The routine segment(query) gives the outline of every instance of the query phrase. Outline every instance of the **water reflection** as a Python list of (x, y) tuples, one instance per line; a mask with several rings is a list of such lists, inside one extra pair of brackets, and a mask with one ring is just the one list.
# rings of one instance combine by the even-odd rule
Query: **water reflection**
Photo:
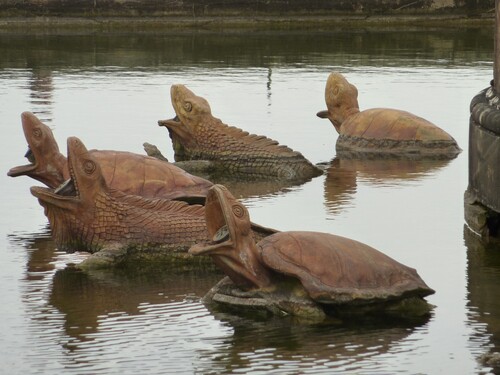
[(407, 322), (368, 322), (354, 325), (342, 324), (335, 320), (322, 323), (310, 324), (289, 318), (249, 317), (207, 309), (200, 302), (200, 298), (223, 276), (212, 267), (153, 267), (144, 268), (82, 271), (65, 264), (78, 259), (67, 258), (55, 248), (47, 230), (38, 233), (9, 235), (11, 242), (28, 251), (27, 275), (21, 296), (30, 311), (29, 331), (37, 338), (37, 346), (27, 361), (50, 371), (64, 370), (77, 373), (82, 368), (95, 374), (108, 373), (111, 369), (140, 367), (154, 373), (184, 371), (187, 363), (192, 363), (193, 371), (201, 373), (242, 373), (274, 370), (284, 373), (342, 373), (346, 371), (381, 371), (385, 368), (376, 358), (383, 354), (385, 358), (408, 352), (411, 356), (411, 335), (426, 326), (426, 321), (411, 324)]
[(36, 68), (32, 70), (32, 74), (30, 80), (29, 80), (30, 100), (33, 111), (42, 122), (51, 122), (53, 116), (52, 111), (53, 91), (54, 93), (53, 75), (51, 70), (46, 68)]
[[(197, 340), (209, 340), (214, 333), (223, 335), (227, 333), (223, 327), (217, 328), (217, 324), (199, 300), (222, 276), (213, 266), (151, 266), (144, 268), (104, 270), (85, 273), (65, 264), (80, 261), (79, 255), (68, 255), (57, 251), (47, 229), (40, 232), (28, 234), (20, 233), (8, 235), (9, 241), (16, 247), (27, 251), (26, 277), (22, 286), (21, 297), (29, 313), (29, 319), (26, 323), (29, 334), (35, 341), (23, 366), (32, 367), (35, 373), (81, 373), (82, 365), (87, 373), (108, 373), (112, 369), (123, 368), (128, 371), (139, 371), (137, 365), (143, 371), (155, 373), (172, 373), (181, 369), (185, 370), (193, 355)], [(211, 348), (216, 346), (209, 342), (202, 347)]]
[(197, 267), (193, 269), (179, 268), (172, 266), (163, 268), (155, 267), (140, 270), (134, 269), (94, 270), (86, 272), (71, 267), (57, 271), (54, 277), (49, 303), (65, 315), (65, 330), (68, 335), (84, 342), (88, 338), (87, 334), (98, 332), (99, 322), (103, 316), (118, 313), (131, 316), (141, 314), (141, 306), (146, 305), (179, 304), (186, 300), (187, 296), (196, 301), (208, 291), (221, 277), (213, 267)]
[(388, 355), (392, 351), (410, 351), (410, 347), (403, 343), (420, 325), (399, 325), (393, 322), (389, 325), (382, 324), (374, 325), (367, 324), (343, 325), (333, 323), (309, 324), (289, 318), (249, 318), (216, 311), (212, 311), (216, 319), (231, 327), (234, 333), (230, 339), (226, 340), (227, 346), (222, 352), (207, 353), (214, 358), (218, 358), (217, 364), (224, 369), (223, 373), (247, 373), (262, 370), (286, 373), (345, 373), (345, 371), (358, 371), (362, 370), (366, 373), (386, 370), (371, 359), (381, 354)]
[(292, 188), (297, 188), (312, 180), (303, 181), (299, 183), (292, 183), (291, 181), (281, 180), (250, 180), (246, 181), (243, 179), (236, 179), (226, 176), (206, 176), (209, 180), (215, 183), (224, 185), (230, 190), (234, 197), (238, 199), (255, 198), (263, 198), (271, 196), (284, 194)]
[(431, 159), (414, 159), (396, 156), (356, 155), (341, 154), (332, 160), (327, 170), (324, 186), (325, 205), (330, 213), (337, 213), (352, 205), (359, 183), (366, 183), (372, 186), (385, 187), (403, 187), (409, 184), (416, 183), (430, 176), (436, 175), (437, 171), (447, 166), (451, 160)]
[[(486, 325), (482, 337), (478, 334), (472, 339), (485, 341), (488, 336), (491, 345), (490, 352), (496, 354), (500, 353), (500, 299), (498, 296), (498, 285), (500, 285), (500, 240), (482, 238), (474, 233), (466, 226), (464, 226), (464, 239), (467, 250), (467, 277), (468, 281), (467, 285), (471, 324), (477, 325), (477, 321)], [(493, 367), (496, 374), (500, 374), (500, 355), (496, 361), (490, 364)]]
[(283, 65), (318, 64), (331, 65), (333, 60), (338, 67), (348, 66), (352, 69), (358, 66), (401, 66), (403, 61), (405, 66), (435, 66), (437, 62), (444, 67), (490, 61), (493, 36), (489, 29), (479, 28), (458, 31), (453, 29), (441, 30), (426, 29), (377, 31), (363, 30), (353, 30), (326, 32), (254, 32), (243, 36), (238, 32), (187, 32), (116, 34), (49, 35), (30, 37), (20, 34), (0, 34), (0, 45), (2, 52), (0, 67), (19, 68), (43, 66), (46, 61), (51, 61), (53, 69), (93, 69), (97, 66), (132, 67), (138, 68), (145, 67), (161, 67), (170, 71), (189, 62), (193, 66), (246, 66), (270, 68)]

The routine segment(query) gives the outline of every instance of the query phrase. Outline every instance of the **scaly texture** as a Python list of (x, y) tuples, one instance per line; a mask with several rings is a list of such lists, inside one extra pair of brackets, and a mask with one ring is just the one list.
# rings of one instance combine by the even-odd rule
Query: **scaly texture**
[[(72, 251), (76, 250), (94, 252), (101, 250), (110, 244), (115, 244), (138, 251), (146, 251), (152, 248), (171, 251), (186, 251), (188, 246), (196, 242), (207, 239), (207, 232), (204, 216), (203, 206), (190, 206), (181, 202), (162, 200), (152, 200), (124, 195), (115, 190), (101, 192), (95, 196), (94, 205), (90, 207), (82, 207), (76, 214), (60, 208), (54, 205), (45, 205), (54, 240), (61, 249)], [(92, 212), (91, 216), (81, 211), (84, 210)]]
[(207, 238), (207, 233), (203, 206), (157, 198), (153, 199), (127, 194), (117, 190), (108, 188), (100, 165), (93, 154), (87, 150), (79, 139), (73, 137), (68, 139), (68, 167), (71, 178), (66, 184), (56, 190), (33, 186), (31, 190), (45, 208), (46, 214), (49, 220), (54, 238), (59, 247), (66, 250), (83, 250), (95, 252), (111, 244), (118, 244), (124, 248), (132, 248), (143, 251), (152, 247), (171, 250), (186, 250), (190, 244)]
[(251, 134), (238, 128), (226, 125), (219, 119), (212, 116), (210, 106), (205, 99), (197, 96), (183, 85), (173, 85), (171, 89), (172, 104), (176, 113), (177, 117), (171, 120), (160, 121), (159, 124), (167, 127), (173, 142), (176, 161), (193, 160), (210, 160), (217, 164), (220, 171), (231, 174), (239, 174), (249, 177), (275, 177), (290, 180), (308, 179), (320, 175), (321, 170), (308, 161), (302, 154), (267, 137)]
[[(78, 138), (72, 136), (68, 141), (68, 168), (71, 178), (63, 185), (56, 190), (42, 187), (32, 187), (31, 191), (43, 207), (51, 225), (52, 234), (58, 246), (63, 250), (97, 252), (108, 249), (125, 250), (125, 254), (133, 252), (168, 252), (186, 251), (191, 244), (209, 239), (205, 218), (205, 207), (200, 205), (190, 205), (186, 203), (159, 198), (148, 198), (127, 194), (108, 187), (102, 173), (102, 169), (93, 153), (88, 151)], [(252, 224), (252, 232), (257, 240), (277, 231)]]

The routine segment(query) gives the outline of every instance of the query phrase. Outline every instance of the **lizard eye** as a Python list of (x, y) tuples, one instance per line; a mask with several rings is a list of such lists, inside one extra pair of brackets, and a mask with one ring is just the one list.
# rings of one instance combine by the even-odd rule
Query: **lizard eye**
[(192, 108), (192, 104), (189, 102), (185, 102), (183, 106), (184, 108), (187, 112), (191, 112)]
[(40, 128), (36, 128), (33, 130), (33, 134), (35, 138), (41, 138), (42, 134), (42, 132)]
[(86, 160), (83, 164), (83, 168), (85, 172), (86, 173), (90, 175), (91, 174), (95, 171), (96, 167), (95, 163), (94, 162), (90, 160)]
[(240, 205), (234, 205), (232, 208), (233, 213), (236, 217), (241, 218), (245, 215), (245, 209)]

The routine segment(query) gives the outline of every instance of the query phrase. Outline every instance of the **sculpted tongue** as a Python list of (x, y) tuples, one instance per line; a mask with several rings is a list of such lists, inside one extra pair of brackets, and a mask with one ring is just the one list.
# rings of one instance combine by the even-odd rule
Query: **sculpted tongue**
[(213, 242), (215, 243), (219, 243), (229, 239), (229, 231), (227, 225), (224, 225), (215, 233), (212, 239)]
[(54, 193), (59, 195), (66, 196), (75, 196), (76, 194), (77, 193), (73, 182), (72, 179), (68, 179), (56, 189), (55, 189)]
[(181, 122), (179, 117), (176, 115), (174, 118), (170, 119), (162, 120), (158, 120), (158, 125), (160, 126), (164, 126), (168, 127), (169, 124), (175, 123), (179, 123)]

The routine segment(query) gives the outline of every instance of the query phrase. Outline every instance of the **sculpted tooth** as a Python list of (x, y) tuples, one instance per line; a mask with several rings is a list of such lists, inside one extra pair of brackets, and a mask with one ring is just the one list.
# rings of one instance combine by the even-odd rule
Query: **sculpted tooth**
[(229, 238), (229, 231), (227, 225), (224, 225), (216, 232), (212, 239), (213, 241), (217, 243), (227, 239)]

